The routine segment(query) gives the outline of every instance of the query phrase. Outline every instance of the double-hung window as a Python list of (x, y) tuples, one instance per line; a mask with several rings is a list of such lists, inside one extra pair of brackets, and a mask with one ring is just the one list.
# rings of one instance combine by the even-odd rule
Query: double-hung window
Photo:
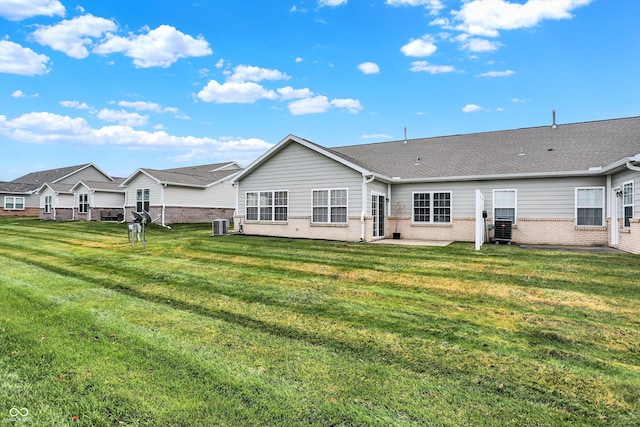
[(413, 192), (413, 223), (451, 223), (451, 192)]
[(323, 190), (312, 190), (312, 223), (333, 223), (346, 224), (348, 220), (348, 189), (327, 189)]
[(137, 189), (136, 196), (136, 212), (140, 212), (144, 211), (149, 212), (150, 204), (150, 189)]
[(506, 190), (493, 190), (493, 202), (494, 214), (493, 216), (494, 220), (511, 220), (515, 226), (517, 213), (516, 206), (517, 208), (517, 194), (515, 189), (510, 189)]
[(79, 210), (77, 210), (81, 213), (87, 213), (89, 209), (88, 194), (84, 193), (78, 195), (78, 202)]
[(288, 221), (288, 191), (264, 191), (260, 192), (246, 192), (246, 221)]
[(52, 211), (52, 196), (50, 195), (48, 195), (44, 197), (44, 213), (51, 213)]
[(633, 218), (634, 210), (634, 186), (632, 181), (627, 183), (623, 184), (623, 207), (624, 223), (624, 227), (630, 227), (630, 219)]
[(25, 199), (24, 197), (12, 196), (5, 196), (4, 201), (4, 209), (9, 210), (24, 210), (25, 208)]
[(585, 187), (581, 188), (576, 188), (576, 224), (579, 226), (603, 226), (604, 222), (604, 192), (605, 194), (604, 187)]

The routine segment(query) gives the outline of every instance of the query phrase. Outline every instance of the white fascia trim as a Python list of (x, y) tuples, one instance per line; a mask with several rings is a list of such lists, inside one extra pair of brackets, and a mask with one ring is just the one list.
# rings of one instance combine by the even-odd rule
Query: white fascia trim
[(158, 184), (162, 184), (162, 182), (157, 179), (145, 170), (146, 169), (139, 168), (122, 182), (119, 186), (121, 187), (125, 187), (132, 181), (140, 174), (144, 174), (145, 175), (154, 181)]
[(540, 173), (503, 174), (489, 175), (457, 176), (448, 177), (412, 178), (406, 179), (394, 177), (391, 181), (393, 183), (406, 183), (441, 182), (466, 181), (506, 180), (509, 179), (532, 178), (551, 178), (558, 177), (581, 176), (595, 176), (602, 175), (605, 170), (596, 170), (592, 171), (575, 171)]

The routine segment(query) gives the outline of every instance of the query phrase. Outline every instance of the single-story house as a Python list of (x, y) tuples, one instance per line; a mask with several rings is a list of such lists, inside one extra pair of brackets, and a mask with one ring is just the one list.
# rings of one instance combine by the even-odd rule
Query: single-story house
[(73, 194), (74, 198), (74, 219), (78, 220), (111, 221), (123, 221), (125, 217), (125, 210), (124, 206), (125, 196), (125, 190), (119, 185), (125, 180), (122, 178), (114, 178), (112, 182), (107, 182), (83, 180), (78, 181), (70, 190)]
[(477, 242), (478, 231), (491, 234), (490, 226), (498, 221), (510, 224), (510, 240), (518, 243), (609, 246), (640, 254), (640, 116), (570, 124), (555, 124), (528, 128), (328, 148), (290, 134), (232, 179), (239, 192), (235, 217), (236, 228), (248, 234), (367, 242), (390, 237), (397, 231), (405, 239), (441, 240)]
[(40, 219), (46, 220), (65, 221), (75, 220), (74, 197), (69, 184), (44, 183), (36, 192), (40, 198)]
[[(0, 197), (3, 201), (2, 209), (0, 209), (0, 216), (34, 216), (46, 219), (53, 219), (53, 212), (46, 212), (45, 195), (39, 193), (40, 190), (47, 190), (43, 186), (48, 183), (54, 186), (49, 188), (51, 197), (48, 206), (66, 206), (66, 202), (56, 203), (53, 198), (56, 192), (62, 191), (65, 195), (76, 182), (81, 179), (110, 182), (114, 179), (91, 163), (29, 173), (10, 182), (0, 182)], [(61, 212), (61, 219), (65, 216)]]
[(37, 217), (39, 213), (38, 197), (33, 195), (34, 190), (34, 185), (30, 183), (14, 182), (0, 182), (0, 199), (2, 202), (0, 209), (0, 216), (30, 216)]
[[(137, 170), (122, 182), (121, 186), (125, 191), (125, 210), (138, 212), (147, 211), (150, 215), (153, 221), (162, 224), (208, 222), (217, 219), (231, 219), (235, 208), (236, 190), (230, 183), (230, 179), (242, 169), (238, 163), (234, 162), (221, 163), (161, 170), (142, 168)], [(132, 219), (130, 213), (127, 217), (127, 219)]]

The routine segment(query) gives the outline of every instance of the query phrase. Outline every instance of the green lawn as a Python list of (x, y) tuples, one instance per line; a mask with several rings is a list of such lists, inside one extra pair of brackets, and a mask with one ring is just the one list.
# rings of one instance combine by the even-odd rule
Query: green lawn
[(528, 251), (512, 246), (487, 245), (477, 253), (471, 244), (454, 244), (448, 247), (410, 247), (233, 236), (211, 237), (210, 225), (183, 225), (170, 230), (155, 226), (148, 228), (146, 250), (139, 244), (132, 250), (124, 225), (80, 222), (62, 223), (6, 218), (0, 220), (0, 425), (297, 426), (307, 425), (382, 426), (418, 425), (437, 426), (635, 426), (640, 425), (640, 257), (631, 255)]

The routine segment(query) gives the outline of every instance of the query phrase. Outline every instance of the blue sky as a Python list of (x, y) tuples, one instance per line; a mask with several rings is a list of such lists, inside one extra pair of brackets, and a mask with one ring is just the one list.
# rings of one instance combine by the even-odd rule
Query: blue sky
[(28, 172), (92, 162), (111, 175), (126, 177), (139, 167), (167, 168), (235, 160), (245, 166), (290, 133), (329, 147), (401, 139), (406, 126), (408, 137), (413, 138), (546, 125), (551, 123), (551, 110), (556, 109), (559, 124), (640, 115), (640, 1), (634, 0), (250, 0), (135, 0), (69, 2), (65, 0), (1, 0), (0, 5), (0, 180), (11, 180)]

